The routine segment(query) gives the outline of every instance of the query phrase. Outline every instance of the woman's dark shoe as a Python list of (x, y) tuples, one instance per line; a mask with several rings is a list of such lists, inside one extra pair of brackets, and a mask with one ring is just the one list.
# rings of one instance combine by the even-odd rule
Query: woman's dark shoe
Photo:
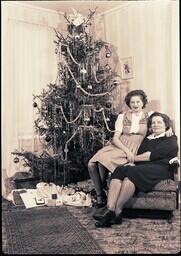
[(103, 209), (103, 210), (98, 213), (93, 215), (93, 218), (100, 221), (109, 221), (109, 222), (113, 219), (115, 218), (115, 212), (111, 210), (106, 207), (104, 208)]
[(97, 221), (96, 223), (95, 221), (95, 226), (98, 228), (102, 228), (111, 227), (111, 222), (109, 221)]
[(100, 220), (101, 217), (102, 219), (102, 216), (107, 209), (107, 206), (104, 206), (104, 207), (96, 209), (93, 215), (92, 215), (95, 220)]
[(114, 216), (116, 217), (112, 219), (111, 222), (112, 225), (117, 224), (121, 224), (122, 222), (122, 214), (121, 212), (118, 216)]

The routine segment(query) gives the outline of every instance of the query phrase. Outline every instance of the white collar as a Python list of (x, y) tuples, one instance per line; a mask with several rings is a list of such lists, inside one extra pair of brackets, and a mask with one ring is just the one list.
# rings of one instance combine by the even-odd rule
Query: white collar
[(150, 140), (155, 139), (162, 137), (166, 136), (165, 135), (165, 132), (161, 133), (160, 135), (154, 136), (154, 134), (152, 134), (146, 137)]

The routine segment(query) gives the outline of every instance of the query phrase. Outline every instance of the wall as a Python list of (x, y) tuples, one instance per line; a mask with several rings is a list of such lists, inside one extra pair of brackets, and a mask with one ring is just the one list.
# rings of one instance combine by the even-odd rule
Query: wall
[[(120, 59), (126, 57), (132, 56), (133, 60), (133, 68), (134, 78), (129, 80), (127, 84), (123, 82), (122, 86), (122, 90), (124, 93), (128, 90), (133, 89), (143, 89), (147, 94), (150, 101), (160, 102), (160, 111), (168, 114), (175, 122), (175, 127), (178, 137), (180, 133), (180, 119), (179, 106), (180, 102), (179, 93), (179, 25), (179, 10), (178, 1), (158, 1), (129, 1), (131, 2), (126, 1), (124, 6), (116, 8), (104, 13), (96, 19), (97, 36), (114, 45), (117, 53)], [(117, 71), (120, 72), (120, 66), (117, 64)]]

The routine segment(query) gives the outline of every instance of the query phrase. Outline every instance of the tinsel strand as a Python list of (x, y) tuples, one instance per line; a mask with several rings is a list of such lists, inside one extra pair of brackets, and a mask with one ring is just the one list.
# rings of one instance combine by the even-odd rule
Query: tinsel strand
[(95, 83), (101, 83), (104, 79), (104, 78), (100, 80), (97, 79), (95, 69), (93, 69), (93, 73), (92, 71), (95, 81), (97, 82)]
[(114, 132), (114, 130), (110, 130), (110, 129), (107, 123), (105, 114), (104, 109), (105, 108), (101, 108), (98, 110), (94, 109), (95, 112), (102, 112), (103, 117), (107, 130), (111, 132)]
[(66, 61), (66, 65), (73, 79), (77, 86), (77, 88), (78, 88), (82, 91), (83, 91), (85, 95), (86, 93), (86, 95), (94, 97), (103, 96), (110, 94), (110, 92), (114, 89), (114, 85), (109, 92), (102, 93), (98, 94), (91, 94), (84, 90), (75, 78)]
[(71, 53), (68, 45), (62, 43), (63, 46), (67, 47), (67, 51), (71, 58), (73, 62), (79, 66), (81, 65), (74, 59), (74, 58)]
[(72, 121), (68, 121), (63, 110), (63, 108), (64, 107), (60, 106), (61, 111), (65, 121), (67, 121), (65, 122), (69, 124), (74, 123), (78, 120), (82, 113), (82, 109), (80, 112), (77, 117), (73, 120)]

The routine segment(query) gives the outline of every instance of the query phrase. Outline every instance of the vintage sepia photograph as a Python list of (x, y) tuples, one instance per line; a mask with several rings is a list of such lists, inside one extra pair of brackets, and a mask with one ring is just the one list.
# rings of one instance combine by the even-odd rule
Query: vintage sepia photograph
[(2, 159), (1, 170), (2, 242), (1, 255), (48, 255), (141, 254), (178, 254), (181, 250), (181, 227), (180, 124), (180, 73), (179, 42), (179, 0), (109, 0), (51, 1), (1, 1), (1, 71), (2, 75), (1, 84), (2, 91), (1, 104), (2, 109), (1, 136)]

